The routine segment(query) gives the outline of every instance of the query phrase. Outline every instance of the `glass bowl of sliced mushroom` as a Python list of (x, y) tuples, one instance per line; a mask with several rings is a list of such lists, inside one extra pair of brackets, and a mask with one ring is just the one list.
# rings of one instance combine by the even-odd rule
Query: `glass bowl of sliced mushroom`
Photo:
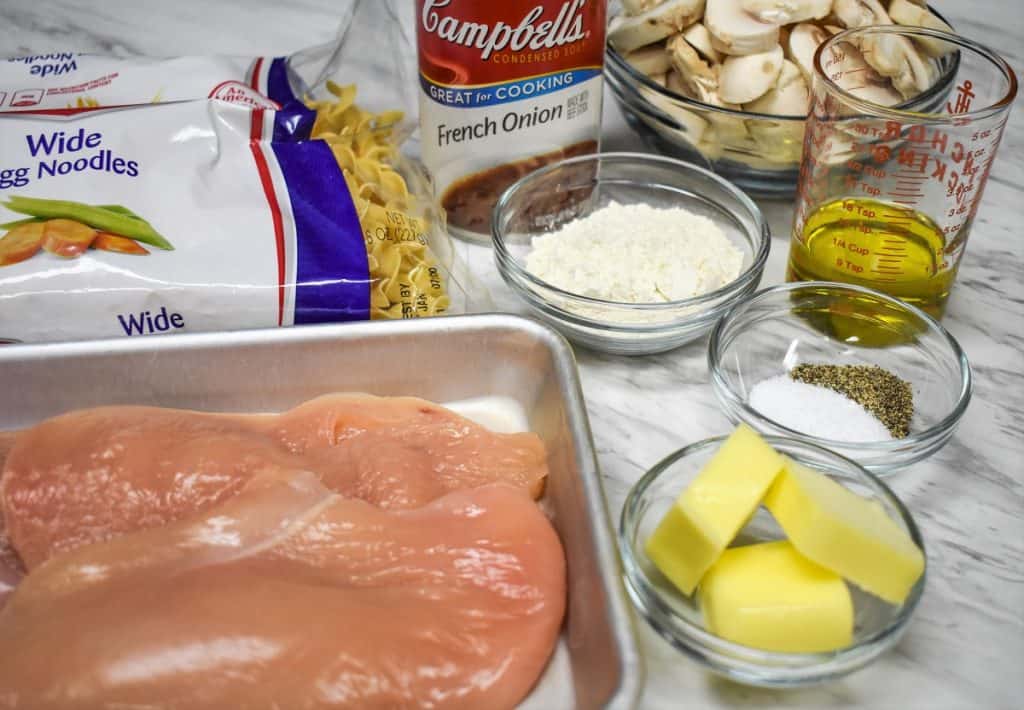
[[(921, 0), (614, 0), (610, 2), (606, 78), (629, 123), (654, 151), (703, 164), (757, 197), (787, 196), (795, 191), (814, 66), (814, 53), (824, 40), (847, 29), (892, 23), (953, 31), (943, 18)], [(843, 60), (848, 65), (842, 75), (853, 78), (848, 90), (873, 103), (931, 112), (946, 102), (959, 58), (956, 53), (942, 54), (941, 48), (906, 41), (869, 48), (849, 44)]]

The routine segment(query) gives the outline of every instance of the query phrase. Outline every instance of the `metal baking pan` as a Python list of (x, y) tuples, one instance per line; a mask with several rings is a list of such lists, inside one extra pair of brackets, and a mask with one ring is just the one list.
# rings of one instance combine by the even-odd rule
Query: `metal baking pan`
[(113, 404), (140, 404), (214, 411), (281, 411), (323, 393), (357, 390), (380, 395), (412, 395), (443, 403), (488, 396), (506, 396), (520, 405), (532, 429), (544, 439), (549, 451), (550, 475), (542, 504), (550, 513), (564, 544), (568, 567), (568, 612), (561, 642), (543, 678), (523, 706), (530, 708), (631, 708), (638, 702), (643, 673), (624, 590), (572, 350), (557, 333), (538, 323), (512, 315), (477, 315), (385, 323), (354, 324), (37, 345), (0, 346), (0, 430), (19, 429), (71, 409)]

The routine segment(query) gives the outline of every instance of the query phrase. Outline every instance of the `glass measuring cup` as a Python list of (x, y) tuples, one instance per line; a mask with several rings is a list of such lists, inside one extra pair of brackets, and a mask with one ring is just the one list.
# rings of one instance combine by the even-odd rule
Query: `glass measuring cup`
[[(807, 121), (786, 279), (840, 281), (878, 289), (911, 303), (941, 318), (1017, 88), (1017, 78), (1005, 61), (989, 49), (962, 37), (930, 29), (888, 25), (843, 31), (823, 43), (815, 53), (811, 109)], [(905, 100), (875, 68), (894, 74), (904, 91), (920, 93)]]

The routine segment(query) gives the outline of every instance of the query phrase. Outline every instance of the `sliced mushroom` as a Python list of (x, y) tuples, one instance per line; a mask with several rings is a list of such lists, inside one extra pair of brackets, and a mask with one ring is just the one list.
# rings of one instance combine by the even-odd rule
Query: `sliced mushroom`
[(817, 49), (829, 36), (825, 29), (817, 25), (809, 23), (801, 23), (792, 28), (786, 46), (788, 58), (797, 66), (807, 82), (810, 82), (814, 74), (813, 58)]
[[(935, 77), (932, 67), (920, 54), (915, 46), (906, 38), (895, 35), (879, 34), (865, 37), (861, 42), (860, 49), (866, 62), (883, 76), (891, 79), (893, 85), (904, 98), (909, 98), (930, 87)], [(877, 0), (835, 0), (834, 9), (841, 22), (848, 28), (893, 24), (889, 15)]]
[[(680, 95), (715, 107), (737, 111), (741, 109), (740, 105), (725, 103), (718, 94), (717, 89), (703, 82), (696, 84), (690, 83), (683, 79), (677, 71), (672, 70), (667, 74), (666, 85), (668, 90)], [(726, 115), (713, 112), (704, 113), (708, 120), (715, 123), (734, 124), (738, 120), (741, 125), (743, 121)]]
[(844, 31), (844, 28), (840, 26), (831, 24), (824, 24), (823, 27), (830, 35), (834, 36), (839, 33)]
[[(721, 156), (724, 146), (754, 147), (754, 142), (747, 129), (744, 119), (738, 115), (706, 109), (700, 113), (699, 117), (694, 114), (694, 118), (700, 118), (704, 123), (704, 129), (696, 147), (703, 156), (712, 160)], [(702, 87), (700, 97), (696, 94), (677, 72), (672, 71), (668, 73), (667, 86), (669, 90), (713, 106), (731, 111), (741, 111), (741, 106), (722, 101), (715, 90)]]
[[(680, 138), (696, 146), (703, 140), (709, 126), (708, 121), (701, 117), (698, 113), (681, 107), (675, 102), (661, 95), (650, 92), (649, 99), (655, 106), (663, 111), (677, 126), (669, 129), (662, 122), (649, 120), (645, 117), (641, 117), (651, 127), (671, 140)], [(667, 72), (665, 79), (665, 85), (668, 90), (683, 95), (687, 95), (688, 88), (675, 70)]]
[(714, 64), (720, 63), (724, 57), (713, 47), (711, 34), (703, 23), (698, 22), (683, 31), (682, 35), (686, 40), (698, 53), (702, 58)]
[(671, 120), (676, 126), (668, 125), (662, 120), (653, 120), (644, 116), (640, 117), (651, 129), (662, 136), (671, 144), (677, 144), (681, 141), (691, 144), (699, 151), (703, 153), (700, 145), (705, 139), (709, 127), (707, 122), (694, 113), (673, 105), (660, 105), (658, 100), (652, 100)]
[(698, 99), (696, 92), (690, 86), (681, 76), (678, 71), (671, 69), (666, 75), (666, 80), (665, 87), (671, 92), (693, 99)]
[[(788, 116), (805, 116), (808, 110), (809, 96), (808, 86), (800, 69), (792, 61), (784, 60), (779, 76), (774, 86), (761, 97), (745, 105), (743, 110), (761, 113)], [(747, 120), (747, 128), (763, 155), (778, 163), (790, 163), (799, 160), (802, 148), (804, 125), (802, 121), (786, 120), (775, 121), (761, 118)]]
[(878, 0), (834, 0), (833, 11), (841, 23), (847, 28), (857, 28), (878, 25), (892, 24), (892, 20)]
[(667, 80), (668, 72), (659, 73), (650, 75), (649, 74), (649, 78), (656, 84), (664, 88), (667, 86)]
[(721, 66), (718, 79), (718, 91), (723, 100), (731, 103), (744, 104), (753, 101), (771, 89), (779, 77), (784, 59), (782, 48), (777, 45), (771, 50), (755, 54), (728, 57)]
[[(675, 49), (673, 53), (673, 70), (668, 75), (666, 88), (676, 93), (712, 106), (738, 112), (742, 108), (737, 104), (724, 101), (718, 91), (718, 76), (681, 37), (676, 37), (668, 43)], [(743, 118), (727, 113), (707, 110), (700, 115), (711, 126), (702, 134), (704, 143), (709, 144), (716, 141), (720, 143), (735, 144), (749, 141), (750, 137)], [(704, 155), (708, 155), (706, 144), (701, 150)]]
[(666, 0), (620, 0), (624, 11), (628, 15), (635, 16), (647, 11), (663, 3)]
[[(953, 33), (952, 28), (932, 13), (925, 5), (916, 3), (909, 0), (892, 0), (889, 9), (889, 16), (895, 23), (906, 26), (918, 26)], [(914, 41), (927, 56), (938, 58), (954, 50), (953, 44), (930, 38), (915, 38)]]
[(644, 120), (659, 133), (663, 135), (671, 142), (676, 142), (681, 139), (697, 147), (705, 138), (710, 124), (695, 113), (674, 105), (658, 105), (671, 119), (676, 126), (665, 125), (663, 121)]
[(931, 87), (936, 77), (936, 73), (931, 63), (921, 56), (914, 44), (908, 38), (897, 35), (881, 34), (863, 38), (861, 50), (866, 61), (883, 76), (890, 78), (894, 87), (906, 98), (910, 98)]
[(670, 40), (666, 45), (672, 66), (678, 74), (692, 96), (711, 104), (711, 97), (717, 93), (718, 87), (718, 80), (711, 68), (698, 54), (682, 35), (678, 35)]
[(742, 0), (741, 5), (744, 10), (762, 22), (783, 25), (814, 19), (822, 19), (831, 13), (833, 0)]
[(775, 83), (764, 95), (743, 105), (744, 110), (760, 113), (789, 116), (805, 116), (808, 110), (809, 98), (809, 88), (803, 74), (796, 64), (788, 60), (783, 60), (780, 72)]
[(744, 11), (741, 4), (742, 0), (707, 0), (704, 16), (704, 23), (711, 35), (713, 45), (716, 50), (731, 55), (748, 55), (767, 51), (778, 44), (779, 32), (778, 25), (760, 21)]
[(643, 46), (657, 42), (681, 31), (699, 19), (704, 8), (704, 0), (667, 0), (640, 14), (633, 16), (621, 16), (614, 18), (609, 26), (608, 39), (619, 52), (629, 52)]
[(667, 72), (671, 65), (669, 52), (660, 43), (640, 48), (625, 55), (626, 61), (638, 71), (649, 76)]
[(883, 106), (892, 106), (901, 102), (903, 97), (892, 85), (889, 80), (881, 75), (870, 66), (859, 49), (849, 42), (841, 42), (830, 47), (832, 53), (829, 58), (830, 66), (829, 76), (837, 85), (859, 98)]

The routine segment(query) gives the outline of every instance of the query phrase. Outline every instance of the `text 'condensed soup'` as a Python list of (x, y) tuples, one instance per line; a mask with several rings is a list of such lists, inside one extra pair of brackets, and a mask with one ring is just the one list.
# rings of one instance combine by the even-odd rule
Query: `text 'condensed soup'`
[(491, 211), (502, 191), (526, 172), (564, 157), (597, 151), (599, 138), (606, 3), (602, 0), (417, 0), (422, 155), (452, 230), (470, 238), (487, 238)]

